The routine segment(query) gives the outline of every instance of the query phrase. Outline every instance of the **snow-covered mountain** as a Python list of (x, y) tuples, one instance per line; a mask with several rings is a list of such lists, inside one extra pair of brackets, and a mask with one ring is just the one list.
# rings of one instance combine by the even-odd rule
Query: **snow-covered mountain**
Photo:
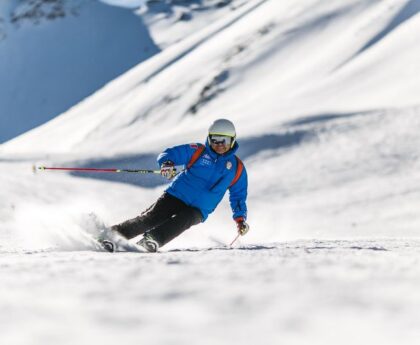
[[(121, 164), (154, 166), (154, 156), (168, 145), (204, 140), (209, 123), (217, 117), (228, 117), (236, 123), (239, 135), (240, 152), (250, 170), (250, 216), (255, 212), (256, 226), (266, 229), (257, 236), (283, 236), (286, 231), (296, 235), (324, 234), (335, 236), (337, 231), (324, 224), (340, 224), (340, 234), (364, 233), (385, 235), (399, 232), (400, 221), (404, 220), (404, 234), (415, 234), (420, 217), (413, 214), (417, 205), (403, 196), (416, 188), (417, 146), (417, 131), (420, 81), (417, 77), (419, 50), (415, 43), (419, 38), (419, 1), (382, 2), (368, 1), (335, 1), (323, 4), (313, 0), (295, 4), (255, 0), (251, 1), (137, 66), (67, 112), (48, 123), (2, 145), (0, 151), (5, 160), (23, 158), (39, 162), (61, 164)], [(400, 203), (408, 203), (389, 214), (375, 214), (392, 201), (401, 197)], [(360, 207), (364, 210), (374, 208), (357, 220), (349, 216), (353, 212), (357, 214)], [(282, 235), (275, 230), (270, 231), (281, 220)], [(258, 210), (272, 210), (262, 216)], [(150, 187), (159, 183), (140, 183)]]
[[(351, 344), (356, 343), (417, 344), (419, 299), (417, 265), (419, 259), (420, 199), (420, 78), (420, 0), (363, 0), (301, 1), (251, 0), (232, 10), (225, 11), (208, 25), (181, 40), (176, 39), (162, 51), (125, 73), (73, 108), (48, 123), (0, 146), (0, 237), (4, 263), (0, 270), (8, 279), (1, 291), (0, 304), (7, 309), (9, 299), (28, 301), (29, 309), (15, 311), (20, 323), (15, 327), (5, 315), (0, 321), (9, 328), (5, 340), (16, 339), (29, 343), (20, 329), (28, 327), (32, 341), (82, 343), (94, 340), (108, 345), (118, 340), (134, 345), (141, 338), (156, 344), (197, 342), (206, 344), (255, 343), (262, 340), (270, 344)], [(220, 116), (232, 119), (237, 127), (240, 152), (249, 172), (249, 234), (240, 239), (238, 249), (228, 250), (227, 246), (236, 234), (226, 199), (208, 221), (174, 240), (155, 256), (93, 253), (94, 248), (88, 238), (92, 212), (109, 225), (137, 215), (163, 192), (162, 180), (143, 180), (144, 176), (120, 177), (119, 183), (49, 172), (33, 174), (32, 163), (51, 165), (154, 167), (154, 156), (167, 146), (188, 142), (204, 141), (209, 123)], [(76, 334), (63, 327), (57, 314), (67, 315), (66, 325), (82, 330)], [(27, 282), (42, 282), (32, 291), (25, 289)], [(22, 271), (33, 272), (20, 284)], [(35, 290), (39, 299), (30, 299)], [(47, 327), (55, 337), (48, 337)]]
[(0, 143), (46, 122), (69, 108), (130, 68), (160, 51), (150, 36), (140, 17), (135, 15), (132, 10), (107, 5), (97, 0), (8, 0), (0, 2)]
[[(189, 35), (203, 29), (215, 21), (245, 5), (249, 0), (193, 0), (155, 1), (143, 1), (138, 12), (144, 19), (156, 44), (163, 49), (167, 48), (171, 45), (180, 41)], [(111, 3), (117, 4), (121, 4), (120, 0), (112, 0)], [(136, 4), (135, 0), (132, 5)]]
[(203, 28), (214, 20), (242, 6), (247, 0), (226, 1), (224, 0), (168, 1), (123, 0), (9, 0), (0, 2), (0, 103), (1, 107), (0, 120), (0, 143), (12, 138), (44, 123), (76, 104), (105, 84), (137, 64), (192, 33)]

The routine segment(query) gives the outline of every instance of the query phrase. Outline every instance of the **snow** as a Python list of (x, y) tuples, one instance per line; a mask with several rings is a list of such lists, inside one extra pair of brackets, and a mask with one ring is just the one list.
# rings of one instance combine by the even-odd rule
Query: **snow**
[[(234, 9), (209, 10), (210, 26), (193, 23), (194, 32), (165, 44), (171, 17), (154, 22), (149, 8), (142, 15), (156, 41), (168, 46), (53, 120), (0, 146), (0, 309), (0, 342), (10, 344), (124, 343), (181, 344), (196, 342), (202, 344), (263, 343), (272, 344), (417, 344), (420, 298), (418, 290), (420, 175), (420, 97), (419, 1), (311, 0), (296, 2), (249, 0)], [(204, 140), (209, 123), (220, 117), (229, 117), (237, 126), (240, 157), (244, 160), (249, 176), (249, 214), (250, 232), (229, 249), (236, 232), (226, 198), (208, 221), (181, 235), (156, 254), (108, 253), (98, 251), (91, 237), (101, 222), (109, 226), (137, 215), (160, 196), (166, 185), (162, 179), (120, 174), (115, 181), (54, 172), (32, 172), (32, 164), (50, 165), (155, 168), (154, 156), (167, 146)]]
[(198, 342), (202, 344), (230, 344), (234, 342), (254, 344), (262, 340), (268, 344), (283, 342), (290, 344), (352, 344), (356, 343), (415, 344), (418, 338), (417, 316), (420, 297), (417, 287), (419, 282), (418, 259), (420, 243), (412, 240), (314, 241), (273, 243), (230, 250), (219, 248), (205, 251), (183, 250), (166, 252), (158, 255), (142, 254), (114, 254), (89, 252), (41, 252), (2, 255), (2, 283), (0, 287), (2, 305), (1, 338), (3, 343), (22, 344), (60, 343), (66, 344), (99, 342), (105, 344), (126, 343), (173, 344)]
[(181, 41), (187, 36), (201, 30), (230, 13), (239, 9), (246, 4), (250, 0), (235, 0), (231, 1), (219, 0), (202, 0), (184, 1), (162, 2), (149, 2), (143, 5), (138, 12), (142, 14), (147, 25), (155, 42), (163, 49)]
[(8, 0), (1, 3), (0, 11), (0, 143), (12, 138), (46, 122), (73, 106), (122, 73), (160, 51), (153, 41), (141, 19), (130, 10), (105, 5), (96, 0), (82, 0), (24, 1)]

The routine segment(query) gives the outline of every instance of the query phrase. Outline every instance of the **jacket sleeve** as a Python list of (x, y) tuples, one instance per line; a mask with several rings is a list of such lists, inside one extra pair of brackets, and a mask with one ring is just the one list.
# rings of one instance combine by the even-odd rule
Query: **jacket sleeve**
[(161, 164), (167, 161), (172, 161), (176, 165), (187, 165), (190, 160), (192, 156), (196, 150), (198, 146), (197, 144), (184, 144), (186, 145), (181, 145), (169, 148), (162, 152), (157, 158), (157, 162), (161, 167)]
[(230, 195), (229, 199), (233, 214), (233, 219), (242, 218), (246, 221), (247, 215), (247, 207), (246, 203), (247, 195), (248, 183), (247, 174), (245, 166), (240, 177), (236, 183), (229, 188)]

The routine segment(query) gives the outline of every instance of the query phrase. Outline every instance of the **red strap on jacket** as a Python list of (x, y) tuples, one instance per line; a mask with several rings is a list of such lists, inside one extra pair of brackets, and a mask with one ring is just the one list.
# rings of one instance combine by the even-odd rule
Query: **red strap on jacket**
[(235, 157), (237, 161), (237, 166), (236, 173), (234, 178), (229, 186), (229, 188), (235, 184), (239, 179), (242, 173), (244, 166), (241, 160), (235, 155)]
[[(205, 150), (205, 146), (201, 144), (198, 144), (198, 148), (197, 149), (194, 153), (189, 162), (187, 165), (187, 169), (191, 168), (191, 167), (200, 157), (204, 151)], [(234, 178), (231, 183), (230, 182), (229, 188), (235, 184), (239, 179), (242, 173), (244, 166), (241, 160), (235, 155), (235, 157), (237, 161), (237, 167), (236, 172)]]
[(197, 150), (195, 151), (188, 164), (187, 165), (187, 169), (191, 168), (191, 167), (200, 157), (204, 151), (205, 150), (205, 146), (201, 144), (197, 145), (199, 146)]

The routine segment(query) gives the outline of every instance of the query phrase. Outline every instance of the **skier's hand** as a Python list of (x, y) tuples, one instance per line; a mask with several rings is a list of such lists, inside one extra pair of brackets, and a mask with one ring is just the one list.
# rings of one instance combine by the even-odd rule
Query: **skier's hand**
[(240, 217), (240, 218), (235, 219), (237, 225), (238, 233), (242, 236), (243, 236), (248, 232), (250, 228), (248, 224), (245, 222), (244, 218)]
[(174, 177), (176, 173), (176, 169), (174, 163), (171, 161), (165, 161), (161, 166), (160, 174), (169, 180), (173, 178)]

